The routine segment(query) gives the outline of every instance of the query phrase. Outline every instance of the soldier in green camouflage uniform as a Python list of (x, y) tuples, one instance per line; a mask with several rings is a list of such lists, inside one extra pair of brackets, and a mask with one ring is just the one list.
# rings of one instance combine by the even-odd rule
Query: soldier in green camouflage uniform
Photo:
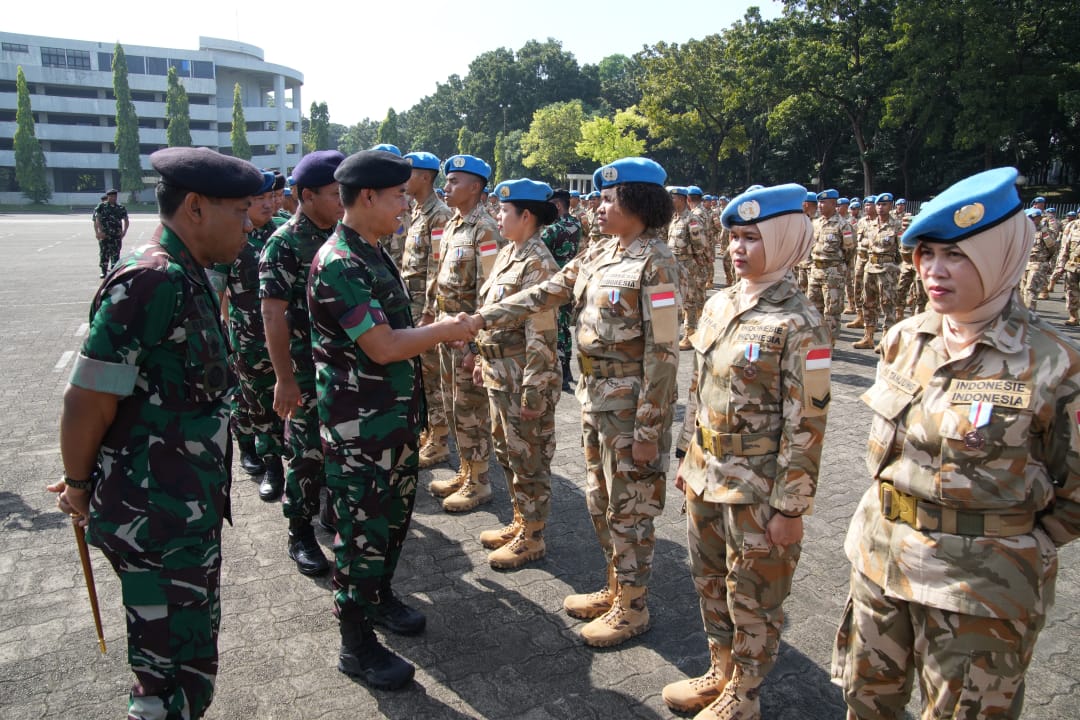
[(819, 314), (797, 287), (789, 271), (815, 240), (814, 230), (801, 211), (806, 191), (801, 185), (792, 184), (747, 192), (733, 199), (722, 219), (732, 231), (732, 251), (740, 277), (766, 287), (752, 292), (745, 282), (724, 290), (709, 301), (693, 341), (700, 376), (695, 406), (697, 430), (679, 470), (678, 482), (686, 491), (690, 562), (710, 649), (711, 666), (704, 676), (668, 684), (663, 693), (666, 704), (679, 711), (702, 711), (697, 718), (758, 718), (758, 686), (776, 662), (783, 620), (782, 603), (790, 592), (794, 570), (801, 554), (802, 516), (812, 511), (830, 396), (830, 335)]
[(1064, 325), (1071, 326), (1080, 325), (1080, 223), (1073, 219), (1064, 226), (1054, 273), (1054, 281), (1065, 277), (1065, 300), (1068, 317)]
[[(583, 234), (581, 222), (569, 210), (568, 200), (569, 194), (564, 189), (553, 193), (552, 201), (559, 209), (559, 218), (542, 230), (541, 239), (560, 268), (579, 253)], [(558, 309), (558, 350), (562, 367), (563, 381), (563, 392), (573, 392), (573, 380), (570, 363), (572, 352), (571, 326), (573, 321), (572, 316), (572, 305), (568, 303)]]
[(1037, 302), (1043, 289), (1048, 285), (1049, 273), (1046, 268), (1052, 263), (1057, 247), (1052, 230), (1043, 222), (1041, 211), (1028, 209), (1027, 213), (1036, 228), (1036, 234), (1035, 241), (1032, 247), (1024, 276), (1020, 286), (1023, 300), (1028, 309), (1037, 310)]
[(99, 242), (99, 264), (102, 278), (113, 267), (118, 263), (123, 239), (129, 227), (128, 213), (125, 207), (117, 203), (118, 192), (114, 189), (110, 189), (106, 194), (106, 201), (97, 205), (93, 216), (96, 236)]
[(316, 410), (315, 377), (306, 294), (310, 266), (316, 252), (333, 230), (343, 212), (333, 172), (344, 156), (336, 151), (316, 151), (305, 156), (293, 171), (300, 203), (297, 213), (271, 236), (263, 250), (259, 267), (259, 292), (269, 353), (275, 373), (274, 410), (286, 420), (285, 435), (287, 465), (283, 512), (289, 523), (288, 551), (302, 574), (317, 575), (325, 572), (330, 568), (315, 538), (311, 522), (320, 509), (320, 491), (324, 484), (323, 458)]
[(393, 689), (409, 681), (415, 672), (410, 664), (382, 647), (371, 626), (377, 623), (398, 634), (422, 633), (426, 623), (424, 616), (401, 601), (393, 592), (392, 581), (408, 529), (415, 498), (419, 433), (426, 419), (419, 353), (437, 343), (472, 337), (467, 323), (455, 317), (414, 329), (410, 308), (411, 301), (398, 270), (377, 239), (394, 227), (409, 202), (404, 187), (413, 170), (407, 161), (386, 151), (370, 150), (357, 153), (342, 161), (334, 176), (340, 182), (344, 218), (313, 260), (307, 291), (326, 477), (336, 520), (334, 587), (334, 608), (340, 622), (342, 644), (338, 669), (378, 688)]
[(128, 717), (159, 720), (202, 717), (212, 699), (218, 664), (217, 643), (220, 619), (221, 527), (229, 515), (231, 452), (228, 399), (233, 383), (227, 364), (227, 345), (216, 298), (203, 271), (208, 265), (232, 261), (245, 242), (250, 196), (262, 186), (263, 176), (252, 164), (205, 149), (173, 148), (153, 153), (150, 164), (162, 175), (157, 192), (162, 229), (160, 237), (136, 249), (99, 289), (92, 304), (89, 329), (65, 394), (60, 436), (65, 478), (48, 489), (60, 493), (58, 507), (88, 522), (88, 542), (100, 548), (118, 575), (127, 619), (129, 663), (137, 679), (130, 692)]
[(582, 377), (576, 394), (582, 405), (583, 442), (587, 474), (586, 503), (608, 564), (608, 584), (598, 592), (566, 597), (564, 607), (571, 616), (593, 620), (582, 629), (583, 640), (591, 646), (615, 645), (649, 629), (646, 596), (655, 543), (654, 520), (663, 510), (678, 362), (679, 266), (662, 238), (674, 210), (663, 186), (666, 173), (654, 160), (628, 157), (597, 170), (592, 181), (604, 194), (597, 216), (604, 231), (617, 237), (591, 246), (548, 281), (479, 310), (479, 321), (493, 328), (517, 326), (526, 316), (573, 301), (579, 310), (576, 333)]
[(923, 718), (1020, 718), (1024, 699), (1024, 676), (1054, 596), (1058, 548), (1080, 536), (1080, 351), (1022, 305), (1015, 291), (1036, 231), (1021, 211), (1015, 168), (1000, 168), (963, 180), (924, 205), (905, 235), (929, 294), (930, 311), (892, 327), (882, 342), (876, 382), (861, 398), (873, 411), (866, 467), (873, 481), (855, 511), (844, 547), (852, 566), (850, 596), (835, 642), (833, 681), (842, 684), (851, 720), (898, 720), (904, 717), (916, 673), (924, 703)]
[(873, 349), (875, 334), (880, 316), (883, 333), (897, 321), (896, 300), (896, 289), (899, 273), (899, 249), (900, 221), (892, 216), (891, 210), (893, 197), (890, 193), (878, 194), (875, 204), (878, 219), (870, 227), (867, 234), (867, 261), (865, 266), (863, 287), (864, 299), (863, 313), (864, 337), (852, 344), (855, 349)]

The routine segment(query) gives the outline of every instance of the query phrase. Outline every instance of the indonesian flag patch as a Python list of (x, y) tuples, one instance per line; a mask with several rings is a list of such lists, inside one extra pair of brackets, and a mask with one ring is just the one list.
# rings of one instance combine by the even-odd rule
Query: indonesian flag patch
[(805, 367), (806, 371), (829, 369), (831, 366), (831, 349), (827, 348), (810, 349), (807, 354)]
[(659, 308), (673, 306), (675, 305), (675, 294), (673, 290), (669, 290), (653, 293), (650, 296), (650, 300), (652, 308)]
[(499, 249), (497, 243), (493, 240), (482, 243), (479, 247), (481, 257), (485, 257), (493, 255), (497, 253)]

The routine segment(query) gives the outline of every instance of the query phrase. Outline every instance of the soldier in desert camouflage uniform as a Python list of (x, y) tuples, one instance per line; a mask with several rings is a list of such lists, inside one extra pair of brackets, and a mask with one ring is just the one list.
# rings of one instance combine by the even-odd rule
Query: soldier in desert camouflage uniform
[(792, 184), (746, 192), (733, 200), (721, 219), (732, 231), (732, 255), (741, 282), (710, 299), (693, 342), (700, 375), (696, 406), (696, 433), (678, 472), (677, 485), (686, 491), (690, 562), (710, 649), (710, 669), (702, 676), (668, 684), (662, 694), (667, 705), (682, 712), (700, 711), (696, 719), (759, 719), (758, 687), (776, 662), (783, 619), (782, 603), (789, 593), (803, 538), (803, 516), (812, 510), (830, 395), (830, 336), (819, 314), (795, 285), (790, 269), (805, 256), (816, 236), (801, 207), (807, 191), (801, 185)]
[(682, 270), (683, 281), (679, 288), (684, 299), (682, 337), (679, 346), (679, 350), (690, 349), (689, 337), (696, 327), (704, 300), (703, 276), (700, 270), (701, 258), (706, 253), (708, 244), (705, 228), (699, 219), (691, 214), (687, 201), (688, 188), (680, 186), (671, 186), (669, 190), (674, 204), (675, 214), (667, 230), (667, 244), (678, 261)]
[(843, 310), (844, 278), (846, 274), (846, 257), (855, 245), (854, 234), (851, 227), (836, 211), (836, 204), (840, 194), (834, 189), (828, 189), (818, 194), (820, 214), (813, 222), (815, 238), (811, 251), (811, 266), (809, 274), (807, 295), (810, 301), (825, 318), (833, 345), (839, 336), (841, 315)]
[(1048, 283), (1048, 277), (1047, 266), (1052, 263), (1057, 247), (1053, 234), (1047, 225), (1042, 222), (1042, 212), (1037, 209), (1029, 209), (1026, 214), (1031, 220), (1036, 229), (1035, 241), (1032, 246), (1023, 279), (1020, 286), (1023, 300), (1028, 309), (1036, 310), (1041, 291)]
[[(541, 240), (550, 252), (559, 268), (563, 266), (579, 253), (583, 234), (582, 226), (576, 217), (568, 209), (569, 192), (557, 189), (553, 194), (551, 201), (559, 210), (559, 217), (541, 231)], [(572, 319), (572, 304), (566, 303), (558, 309), (558, 350), (562, 369), (563, 391), (572, 393), (574, 380), (571, 371), (572, 341), (571, 331)]]
[(855, 349), (873, 349), (875, 334), (880, 317), (883, 333), (897, 321), (896, 302), (896, 289), (899, 273), (899, 247), (900, 221), (893, 217), (891, 211), (893, 197), (890, 192), (877, 195), (875, 203), (877, 218), (867, 232), (867, 260), (864, 271), (863, 293), (864, 303), (863, 307), (864, 337), (852, 344)]
[(868, 257), (868, 247), (870, 230), (876, 223), (877, 214), (874, 196), (867, 196), (860, 208), (863, 212), (854, 226), (856, 238), (855, 258), (852, 282), (852, 293), (849, 297), (849, 302), (857, 315), (855, 319), (845, 324), (845, 328), (864, 329), (864, 308), (865, 304), (864, 287), (865, 268)]
[(714, 229), (712, 215), (705, 206), (703, 200), (704, 195), (700, 187), (691, 185), (687, 187), (687, 201), (692, 217), (696, 218), (703, 230), (703, 235), (696, 269), (698, 273), (703, 305), (708, 292), (713, 288), (714, 284), (716, 252), (714, 238)]
[(646, 596), (655, 542), (654, 519), (663, 509), (678, 361), (679, 266), (661, 237), (674, 211), (663, 184), (667, 173), (656, 162), (643, 158), (626, 158), (596, 170), (593, 179), (603, 198), (597, 214), (603, 232), (616, 235), (579, 255), (550, 280), (480, 310), (477, 325), (497, 328), (518, 325), (524, 317), (573, 301), (579, 311), (576, 334), (582, 378), (576, 395), (582, 404), (583, 442), (587, 474), (586, 502), (608, 565), (608, 585), (598, 592), (567, 596), (563, 607), (573, 617), (593, 620), (581, 629), (584, 641), (591, 646), (613, 646), (649, 629)]
[(896, 295), (898, 319), (902, 319), (909, 303), (912, 307), (912, 315), (919, 314), (925, 310), (927, 299), (922, 283), (914, 266), (913, 253), (913, 248), (905, 246), (902, 242), (903, 234), (907, 229), (912, 221), (912, 214), (906, 214), (901, 218), (900, 245), (900, 261)]
[(1070, 326), (1080, 325), (1080, 223), (1073, 219), (1065, 225), (1062, 236), (1057, 260), (1055, 265), (1054, 280), (1065, 278), (1065, 298), (1068, 315), (1065, 325)]
[(1015, 291), (1036, 232), (1022, 212), (1014, 168), (1000, 168), (961, 181), (925, 204), (903, 238), (915, 248), (915, 262), (928, 291), (930, 311), (892, 327), (882, 342), (876, 382), (861, 398), (873, 411), (866, 466), (874, 481), (855, 511), (844, 547), (852, 566), (850, 593), (833, 656), (833, 680), (843, 686), (850, 720), (898, 720), (904, 716), (916, 673), (925, 705), (921, 718), (1020, 718), (1023, 706), (1024, 676), (1054, 595), (1058, 548), (1080, 535), (1080, 351), (1022, 305)]
[[(547, 310), (528, 317), (518, 325), (480, 332), (474, 345), (480, 356), (467, 355), (466, 368), (475, 363), (472, 380), (489, 391), (494, 450), (506, 478), (513, 509), (513, 520), (504, 528), (480, 533), (481, 544), (493, 550), (488, 559), (492, 568), (513, 569), (544, 556), (546, 549), (543, 534), (550, 508), (551, 483), (550, 466), (555, 450), (555, 407), (560, 397), (562, 380), (556, 350), (557, 336), (555, 310)], [(558, 218), (556, 207), (548, 201), (553, 191), (547, 184), (523, 179), (503, 182), (494, 189), (502, 204), (498, 220), (501, 233), (510, 242), (500, 250), (490, 276), (479, 290), (479, 306), (493, 304), (525, 288), (536, 287), (560, 269), (540, 237), (540, 228)]]
[(66, 477), (48, 489), (59, 493), (58, 506), (88, 527), (87, 542), (100, 548), (118, 575), (127, 619), (128, 661), (137, 679), (130, 692), (127, 717), (159, 720), (202, 717), (212, 701), (218, 665), (222, 523), (230, 517), (229, 493), (231, 461), (228, 400), (234, 383), (227, 365), (227, 344), (217, 301), (203, 271), (214, 263), (232, 263), (247, 239), (249, 198), (264, 184), (261, 172), (249, 163), (202, 148), (170, 148), (151, 154), (151, 166), (162, 176), (157, 189), (161, 236), (134, 250), (97, 291), (90, 314), (90, 327), (65, 393), (59, 438)]

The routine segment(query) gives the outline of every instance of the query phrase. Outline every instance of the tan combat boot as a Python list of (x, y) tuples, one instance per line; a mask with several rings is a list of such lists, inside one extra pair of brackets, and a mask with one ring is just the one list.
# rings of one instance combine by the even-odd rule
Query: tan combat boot
[(1073, 312), (1070, 312), (1068, 318), (1063, 324), (1067, 326), (1074, 327), (1080, 325), (1080, 318), (1078, 318), (1077, 314)]
[(852, 329), (860, 329), (864, 328), (864, 319), (862, 310), (856, 310), (857, 317), (854, 320), (845, 324), (844, 327)]
[(461, 461), (459, 469), (455, 476), (449, 479), (443, 480), (433, 480), (429, 486), (429, 490), (433, 496), (440, 498), (444, 498), (456, 492), (465, 482), (469, 475), (469, 466), (467, 461)]
[(432, 427), (428, 432), (419, 452), (419, 468), (427, 468), (449, 460), (450, 454), (448, 443), (449, 430), (447, 426)]
[(488, 460), (482, 461), (462, 461), (462, 465), (469, 468), (468, 475), (462, 485), (453, 493), (443, 500), (443, 507), (445, 511), (453, 513), (467, 511), (492, 500), (492, 493), (487, 470)]
[(614, 567), (609, 564), (607, 570), (607, 584), (603, 589), (590, 593), (569, 595), (564, 600), (563, 606), (568, 615), (577, 619), (590, 620), (600, 617), (611, 609), (618, 587)]
[(650, 626), (650, 614), (646, 603), (647, 587), (620, 585), (611, 608), (608, 612), (585, 625), (580, 632), (586, 644), (595, 647), (608, 647), (620, 644), (648, 630)]
[(875, 345), (874, 341), (874, 337), (876, 329), (875, 325), (866, 325), (863, 338), (853, 343), (853, 348), (858, 349), (873, 349)]
[(496, 549), (504, 546), (516, 537), (521, 531), (525, 527), (524, 520), (517, 507), (514, 507), (513, 518), (510, 524), (496, 530), (489, 530), (481, 532), (479, 539), (483, 547), (490, 549)]
[(670, 683), (663, 688), (662, 695), (664, 702), (672, 709), (679, 712), (696, 712), (700, 711), (719, 697), (732, 674), (730, 646), (710, 639), (709, 644), (711, 665), (704, 675)]
[(680, 351), (690, 350), (693, 347), (690, 339), (691, 335), (694, 331), (692, 330), (687, 330), (683, 337), (680, 341), (678, 347)]
[(694, 717), (694, 720), (760, 720), (759, 690), (762, 678), (746, 674), (740, 666), (735, 665), (731, 680), (727, 683), (719, 697)]
[(490, 566), (497, 569), (515, 569), (535, 560), (543, 558), (546, 552), (546, 546), (543, 538), (544, 522), (532, 522), (524, 524), (519, 533), (508, 543), (489, 554), (488, 559)]

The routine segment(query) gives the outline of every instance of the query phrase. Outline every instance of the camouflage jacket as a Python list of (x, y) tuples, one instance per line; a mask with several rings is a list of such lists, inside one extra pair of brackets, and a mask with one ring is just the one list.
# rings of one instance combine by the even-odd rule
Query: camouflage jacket
[(867, 237), (867, 249), (869, 254), (865, 271), (872, 274), (884, 272), (886, 264), (896, 264), (899, 260), (899, 237), (901, 233), (901, 221), (891, 217), (885, 222), (872, 221), (868, 224)]
[(230, 456), (228, 399), (234, 384), (227, 363), (227, 346), (217, 301), (200, 266), (177, 235), (164, 227), (159, 240), (137, 247), (105, 281), (94, 298), (90, 315), (90, 329), (70, 378), (71, 385), (120, 396), (116, 414), (103, 439), (97, 458), (104, 476), (93, 489), (88, 539), (93, 544), (120, 552), (161, 552), (171, 548), (200, 544), (219, 535), (223, 519), (229, 517)]
[(969, 355), (949, 360), (941, 336), (942, 316), (928, 311), (893, 326), (883, 339), (875, 384), (861, 397), (874, 412), (867, 452), (867, 469), (875, 480), (891, 482), (901, 491), (939, 506), (967, 512), (1035, 515), (1036, 525), (1032, 533), (1003, 538), (952, 534), (913, 527), (882, 517), (878, 486), (870, 487), (856, 510), (844, 545), (853, 566), (893, 597), (954, 612), (986, 617), (1015, 618), (1045, 614), (1052, 603), (1057, 561), (1055, 548), (1080, 536), (1080, 353), (1053, 328), (1026, 309), (1014, 294), (1007, 308), (980, 334)]
[(713, 221), (710, 213), (704, 206), (700, 205), (690, 209), (691, 216), (697, 220), (701, 227), (703, 232), (702, 245), (702, 257), (711, 261), (714, 256), (714, 234)]
[(830, 338), (821, 316), (796, 286), (790, 274), (767, 289), (753, 306), (741, 307), (737, 286), (722, 290), (707, 301), (697, 330), (691, 337), (699, 370), (696, 424), (712, 432), (738, 436), (741, 447), (760, 450), (739, 450), (732, 439), (731, 453), (704, 452), (697, 436), (682, 468), (685, 481), (707, 501), (730, 504), (767, 503), (791, 515), (812, 512), (830, 398)]
[(123, 232), (123, 220), (128, 218), (128, 214), (126, 208), (122, 205), (113, 205), (107, 202), (102, 202), (95, 208), (94, 215), (103, 233), (110, 238), (118, 238), (122, 236)]
[(381, 365), (369, 358), (355, 340), (380, 323), (398, 329), (413, 327), (409, 298), (396, 267), (383, 248), (371, 245), (352, 229), (339, 223), (335, 232), (319, 250), (313, 262), (306, 300), (310, 310), (320, 432), (326, 461), (343, 464), (352, 455), (379, 460), (384, 450), (416, 443), (419, 431), (426, 421), (419, 357)]
[(414, 203), (412, 207), (406, 242), (401, 263), (401, 272), (412, 300), (412, 311), (415, 319), (424, 313), (427, 288), (430, 279), (436, 276), (440, 260), (442, 238), (445, 226), (453, 214), (449, 207), (434, 193), (422, 203)]
[(835, 212), (831, 218), (820, 216), (813, 222), (815, 238), (811, 251), (812, 260), (831, 263), (844, 263), (855, 243), (853, 230), (850, 225)]
[(506, 242), (499, 233), (496, 222), (489, 216), (482, 203), (464, 216), (457, 210), (443, 229), (443, 248), (437, 272), (429, 280), (425, 313), (435, 316), (439, 312), (450, 314), (476, 312), (478, 289), (490, 273), (499, 250)]
[(1080, 272), (1080, 223), (1073, 221), (1067, 225), (1063, 233), (1056, 263), (1056, 271)]
[(543, 229), (540, 238), (554, 259), (558, 267), (562, 267), (579, 252), (583, 233), (582, 225), (578, 219), (572, 215), (568, 214), (561, 217)]
[(274, 299), (287, 301), (287, 315), (290, 331), (290, 353), (295, 373), (310, 375), (313, 371), (310, 330), (306, 290), (311, 264), (317, 251), (333, 232), (333, 228), (325, 230), (316, 227), (304, 213), (299, 211), (270, 237), (262, 251), (259, 264), (259, 299)]
[(394, 233), (379, 238), (378, 242), (385, 249), (397, 268), (402, 268), (403, 256), (408, 235), (407, 232), (410, 218), (407, 212), (399, 218), (400, 222), (398, 227)]
[[(554, 310), (546, 310), (528, 316), (516, 325), (482, 331), (476, 340), (482, 349), (488, 346), (498, 347), (503, 357), (482, 360), (484, 387), (510, 393), (521, 393), (522, 405), (533, 410), (544, 409), (543, 397), (557, 396), (561, 392), (562, 374), (556, 351), (557, 329)], [(493, 304), (526, 288), (534, 287), (554, 275), (560, 269), (537, 233), (519, 248), (511, 242), (500, 250), (490, 277), (486, 280), (479, 292), (480, 306)]]
[(688, 257), (697, 261), (704, 257), (708, 248), (708, 242), (705, 227), (699, 219), (691, 214), (690, 210), (685, 210), (684, 212), (673, 217), (668, 227), (667, 242), (674, 255), (685, 262)]
[(864, 214), (858, 221), (855, 227), (856, 237), (856, 248), (859, 257), (866, 259), (869, 248), (871, 236), (876, 225), (876, 220), (870, 218)]
[(1054, 259), (1054, 255), (1058, 248), (1052, 232), (1044, 227), (1036, 230), (1036, 236), (1030, 252), (1029, 259), (1029, 263), (1045, 263), (1050, 262)]
[(677, 391), (679, 311), (682, 302), (677, 286), (681, 271), (669, 248), (657, 235), (646, 233), (624, 250), (616, 238), (606, 240), (574, 258), (549, 280), (479, 310), (490, 328), (514, 326), (528, 315), (573, 301), (577, 314), (576, 337), (579, 353), (593, 361), (629, 366), (640, 365), (640, 372), (624, 372), (622, 377), (602, 377), (582, 373), (576, 395), (585, 413), (636, 408), (635, 441), (656, 443), (672, 421), (672, 401)]

